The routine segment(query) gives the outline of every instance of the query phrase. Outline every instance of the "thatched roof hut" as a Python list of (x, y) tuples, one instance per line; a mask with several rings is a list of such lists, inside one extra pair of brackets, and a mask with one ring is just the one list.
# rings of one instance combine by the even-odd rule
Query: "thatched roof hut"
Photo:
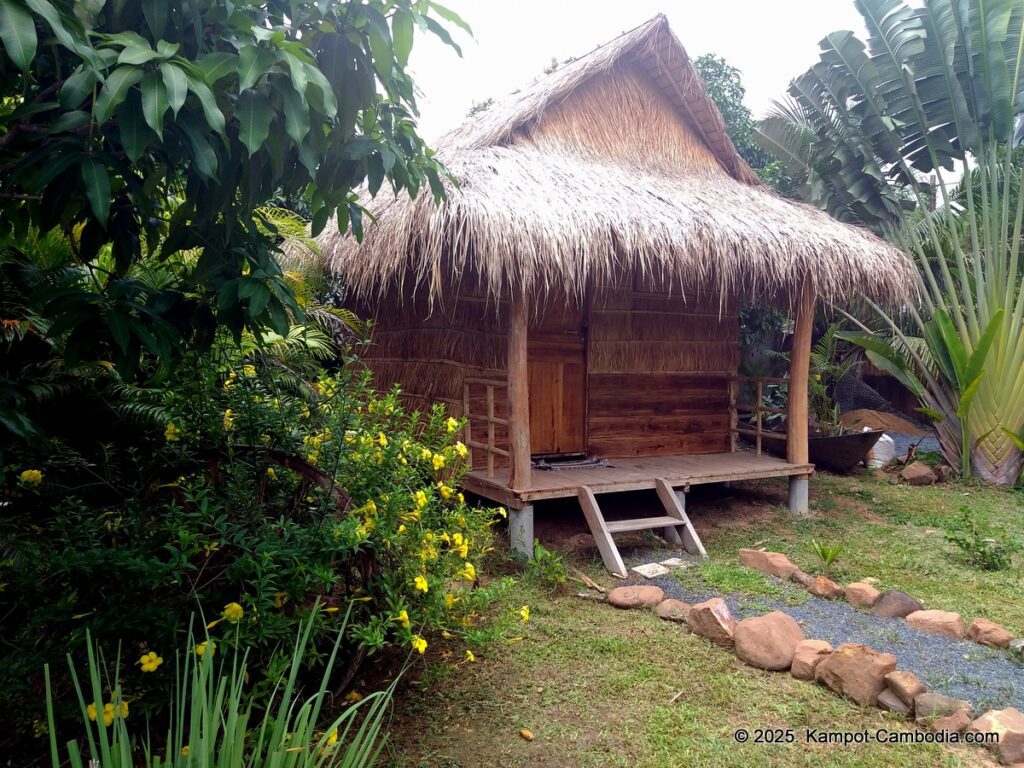
[[(902, 300), (914, 289), (913, 265), (899, 251), (864, 230), (838, 223), (820, 211), (783, 199), (760, 183), (732, 145), (697, 72), (661, 15), (472, 117), (440, 142), (437, 153), (458, 180), (440, 207), (426, 194), (414, 199), (382, 195), (368, 203), (374, 217), (361, 244), (330, 227), (320, 238), (321, 248), (359, 311), (376, 319), (373, 342), (364, 357), (380, 387), (400, 384), (406, 397), (420, 405), (442, 402), (467, 420), (464, 440), (471, 448), (472, 470), (463, 481), (468, 490), (512, 507), (512, 543), (530, 552), (533, 504), (553, 497), (578, 496), (610, 570), (624, 570), (611, 537), (616, 531), (659, 527), (697, 551), (701, 547), (682, 507), (682, 493), (692, 484), (775, 476), (791, 477), (791, 509), (802, 514), (808, 503), (807, 374), (816, 295), (833, 301), (862, 293), (883, 301)], [(740, 451), (738, 308), (750, 301), (786, 303), (795, 309), (786, 460)], [(668, 513), (661, 517), (607, 524), (598, 508), (597, 494), (655, 488)], [(533, 471), (536, 460), (563, 462), (558, 472)], [(566, 458), (583, 462), (588, 468), (565, 466)]]
[(903, 298), (913, 287), (913, 266), (900, 252), (864, 230), (840, 223), (821, 211), (783, 199), (761, 183), (735, 149), (689, 57), (661, 15), (540, 79), (519, 93), (475, 115), (440, 141), (436, 151), (459, 182), (441, 208), (426, 193), (417, 198), (380, 196), (368, 205), (378, 223), (368, 227), (362, 245), (330, 225), (320, 242), (333, 269), (359, 294), (369, 295), (400, 283), (407, 292), (426, 284), (434, 296), (472, 266), (494, 297), (514, 285), (530, 291), (539, 286), (557, 286), (569, 295), (582, 296), (588, 284), (599, 283), (622, 268), (637, 269), (689, 286), (697, 284), (764, 297), (784, 294), (810, 274), (820, 296), (834, 300), (862, 293), (884, 300)]

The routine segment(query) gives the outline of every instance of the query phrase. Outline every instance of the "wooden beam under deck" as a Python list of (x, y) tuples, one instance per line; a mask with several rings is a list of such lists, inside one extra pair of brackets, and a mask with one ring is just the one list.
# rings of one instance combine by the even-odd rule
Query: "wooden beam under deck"
[(614, 466), (550, 471), (532, 470), (529, 487), (512, 490), (507, 469), (497, 469), (493, 477), (488, 478), (485, 472), (476, 470), (469, 472), (463, 479), (463, 487), (470, 492), (512, 508), (519, 508), (539, 500), (576, 497), (580, 486), (588, 486), (595, 494), (655, 489), (659, 478), (676, 488), (702, 484), (780, 477), (806, 476), (813, 472), (813, 465), (805, 463), (795, 464), (771, 456), (746, 453), (719, 453), (715, 454), (635, 457), (607, 460)]

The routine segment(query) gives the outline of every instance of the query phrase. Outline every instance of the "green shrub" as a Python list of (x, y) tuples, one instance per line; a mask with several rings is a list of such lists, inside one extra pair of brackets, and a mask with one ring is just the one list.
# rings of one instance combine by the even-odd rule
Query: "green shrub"
[(533, 557), (526, 561), (527, 574), (549, 588), (558, 588), (567, 581), (567, 571), (562, 557), (556, 553), (544, 547), (538, 540), (534, 538)]
[(991, 571), (1008, 570), (1012, 565), (1012, 555), (1023, 548), (1017, 539), (1003, 535), (990, 528), (979, 523), (971, 511), (965, 507), (959, 520), (947, 530), (945, 538), (959, 548), (966, 563), (972, 567), (982, 570)]
[[(44, 454), (25, 451), (5, 468), (0, 524), (0, 607), (7, 630), (0, 694), (14, 740), (40, 728), (40, 669), (84, 648), (86, 632), (102, 645), (165, 655), (187, 637), (189, 615), (200, 611), (217, 645), (248, 648), (255, 695), (267, 694), (290, 661), (285, 649), (301, 623), (310, 621), (309, 673), (321, 668), (342, 616), (352, 611), (332, 687), (342, 690), (364, 656), (392, 644), (423, 652), (432, 631), (480, 643), (488, 630), (480, 623), (493, 590), (476, 588), (477, 568), (488, 554), (495, 511), (469, 506), (455, 488), (466, 466), (457, 423), (438, 408), (424, 414), (406, 412), (396, 392), (380, 395), (371, 389), (368, 374), (350, 359), (338, 372), (310, 381), (284, 374), (279, 358), (243, 354), (230, 342), (189, 360), (188, 373), (150, 390), (106, 388), (107, 443), (71, 435)], [(166, 668), (140, 678), (132, 693), (135, 711), (160, 713), (174, 680)], [(71, 680), (54, 675), (58, 716), (68, 717)]]

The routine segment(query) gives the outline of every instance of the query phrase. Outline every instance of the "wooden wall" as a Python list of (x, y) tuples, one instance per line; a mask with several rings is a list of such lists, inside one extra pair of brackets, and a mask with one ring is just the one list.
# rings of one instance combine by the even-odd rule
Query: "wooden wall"
[(589, 324), (588, 395), (588, 447), (591, 454), (610, 457), (654, 455), (662, 453), (709, 453), (730, 450), (729, 378), (735, 375), (739, 362), (738, 317), (736, 306), (721, 306), (718, 295), (683, 295), (678, 286), (672, 293), (635, 281), (626, 281), (601, 287), (595, 293)]
[[(595, 288), (586, 320), (587, 453), (604, 457), (655, 455), (661, 453), (709, 453), (730, 450), (728, 398), (729, 378), (735, 375), (739, 363), (738, 320), (736, 306), (720, 306), (719, 296), (666, 291), (630, 279)], [(362, 355), (380, 390), (400, 384), (408, 407), (425, 409), (437, 401), (445, 404), (453, 415), (463, 416), (467, 380), (474, 441), (487, 442), (487, 424), (479, 417), (487, 412), (487, 387), (480, 380), (502, 382), (493, 390), (495, 417), (508, 418), (506, 375), (508, 307), (464, 286), (441, 307), (385, 301), (375, 310), (356, 308), (376, 321), (371, 344)], [(507, 427), (494, 426), (494, 445), (508, 450)], [(543, 310), (531, 319), (531, 334), (546, 329)], [(565, 312), (565, 301), (543, 302), (561, 317)], [(482, 451), (474, 451), (474, 469), (486, 465)], [(498, 456), (495, 466), (507, 466), (507, 459)]]

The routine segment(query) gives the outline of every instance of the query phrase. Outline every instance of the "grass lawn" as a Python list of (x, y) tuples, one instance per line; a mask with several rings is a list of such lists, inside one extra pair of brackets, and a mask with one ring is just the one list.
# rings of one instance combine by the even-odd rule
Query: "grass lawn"
[[(428, 653), (403, 686), (385, 764), (394, 768), (421, 766), (886, 766), (994, 766), (981, 748), (905, 744), (827, 745), (806, 743), (805, 731), (915, 730), (898, 719), (874, 709), (863, 710), (817, 685), (746, 667), (731, 653), (643, 611), (619, 611), (577, 598), (575, 581), (554, 592), (527, 576), (499, 610), (509, 610), (528, 602), (532, 615), (519, 642), (493, 644), (477, 652), (477, 663), (455, 665)], [(880, 579), (879, 588), (898, 587), (921, 599), (927, 607), (961, 612), (967, 621), (981, 614), (1024, 635), (1024, 612), (1019, 567), (996, 573), (973, 570), (962, 562), (955, 547), (944, 539), (945, 528), (956, 528), (965, 505), (981, 520), (1022, 539), (1024, 499), (1016, 493), (957, 484), (925, 488), (898, 486), (864, 475), (847, 479), (822, 474), (812, 481), (812, 516), (796, 521), (785, 510), (785, 483), (773, 481), (694, 494), (689, 508), (712, 559), (694, 575), (720, 591), (775, 596), (779, 588), (758, 574), (737, 566), (737, 548), (756, 545), (785, 552), (806, 571), (818, 571), (810, 539), (844, 546), (832, 576), (841, 583), (869, 576)], [(795, 728), (795, 744), (737, 744), (733, 737), (736, 728)], [(591, 549), (565, 553), (567, 562), (606, 586), (614, 584)], [(529, 743), (518, 734), (524, 727), (535, 735)], [(567, 541), (564, 530), (546, 545)]]

